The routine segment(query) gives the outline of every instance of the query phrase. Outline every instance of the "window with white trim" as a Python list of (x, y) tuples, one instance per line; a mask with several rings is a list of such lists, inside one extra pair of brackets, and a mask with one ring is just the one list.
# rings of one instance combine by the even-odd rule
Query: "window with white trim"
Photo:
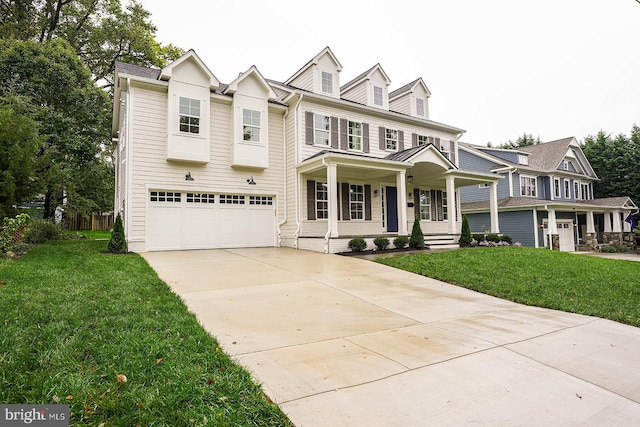
[(537, 197), (536, 184), (536, 177), (522, 176), (520, 178), (521, 196), (533, 197)]
[(328, 188), (326, 182), (316, 182), (316, 219), (328, 219)]
[(560, 198), (561, 196), (561, 189), (560, 178), (554, 178), (554, 197), (556, 198)]
[(247, 109), (243, 109), (243, 141), (260, 142), (261, 114), (259, 111)]
[(273, 205), (273, 197), (269, 196), (249, 196), (249, 204), (252, 205), (261, 205), (266, 206)]
[(579, 200), (581, 199), (580, 192), (580, 185), (578, 181), (574, 181), (574, 198), (575, 200)]
[(397, 151), (398, 143), (398, 130), (393, 129), (389, 129), (387, 128), (385, 132), (385, 149), (388, 150)]
[(330, 73), (322, 71), (322, 92), (327, 93), (333, 93), (333, 75)]
[(528, 165), (529, 163), (529, 159), (527, 155), (519, 154), (518, 157), (518, 163), (522, 165)]
[(348, 148), (351, 150), (362, 151), (362, 123), (360, 122), (348, 121)]
[(221, 204), (227, 204), (244, 205), (245, 203), (245, 196), (243, 195), (229, 195), (223, 194), (219, 196), (220, 205)]
[(314, 114), (314, 142), (316, 145), (329, 146), (330, 144), (330, 117), (318, 114)]
[(563, 163), (563, 169), (565, 170), (569, 170), (569, 162), (566, 160), (564, 160)]
[(431, 220), (431, 190), (423, 190), (419, 190), (420, 198), (419, 202), (420, 204), (420, 220)]
[(424, 117), (425, 114), (424, 101), (422, 98), (417, 98), (416, 101), (416, 115), (422, 117)]
[(428, 136), (422, 135), (417, 135), (417, 140), (418, 146), (426, 145), (429, 143)]
[(589, 200), (590, 198), (589, 192), (589, 188), (588, 184), (583, 184), (581, 185), (582, 189), (582, 198), (585, 200)]
[(383, 91), (382, 87), (374, 86), (373, 89), (374, 101), (374, 105), (382, 106), (384, 105), (383, 98)]
[(442, 191), (442, 203), (443, 221), (449, 220), (448, 219), (448, 206), (447, 193), (446, 191)]
[(354, 184), (350, 184), (349, 189), (349, 200), (350, 218), (351, 220), (364, 219), (364, 210), (365, 206), (364, 199), (364, 185)]
[(570, 199), (570, 182), (568, 179), (564, 179), (564, 198), (566, 199)]
[(450, 159), (450, 141), (446, 139), (440, 139), (440, 147), (439, 147), (442, 154), (446, 157)]
[(181, 202), (181, 194), (182, 193), (178, 192), (151, 191), (150, 194), (150, 202)]
[(180, 132), (195, 134), (200, 134), (200, 101), (201, 100), (179, 96), (179, 128)]
[(201, 203), (205, 204), (208, 203), (213, 203), (215, 202), (215, 198), (214, 194), (200, 193), (187, 193), (187, 203)]

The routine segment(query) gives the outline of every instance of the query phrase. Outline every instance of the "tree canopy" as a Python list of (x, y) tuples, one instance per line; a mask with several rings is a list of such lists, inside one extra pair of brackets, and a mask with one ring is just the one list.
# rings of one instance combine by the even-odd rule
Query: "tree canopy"
[[(506, 149), (516, 149), (521, 147), (540, 144), (541, 142), (540, 137), (535, 138), (530, 134), (524, 133), (515, 140), (515, 142), (510, 140), (509, 141), (499, 145), (493, 148)], [(486, 144), (488, 147), (492, 147), (492, 144), (490, 142)]]

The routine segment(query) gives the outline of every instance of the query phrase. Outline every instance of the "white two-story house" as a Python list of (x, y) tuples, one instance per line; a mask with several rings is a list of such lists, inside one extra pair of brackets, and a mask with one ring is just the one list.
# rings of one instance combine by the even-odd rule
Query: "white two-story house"
[[(360, 236), (371, 242), (375, 237), (408, 235), (415, 218), (419, 219), (428, 244), (456, 244), (460, 230), (460, 188), (470, 186), (486, 185), (494, 189), (501, 178), (497, 173), (464, 170), (459, 167), (459, 139), (465, 130), (430, 119), (429, 104), (430, 92), (421, 77), (391, 92), (391, 81), (379, 63), (345, 84), (340, 85), (341, 64), (328, 46), (284, 82), (267, 79), (253, 66), (227, 84), (221, 83), (193, 50), (162, 69), (146, 68), (118, 62), (116, 67), (112, 138), (117, 139), (115, 157), (117, 164), (115, 200), (116, 211), (122, 213), (129, 248), (134, 251), (283, 246), (335, 253), (346, 250), (349, 239)], [(497, 199), (490, 203), (494, 228), (498, 230)]]

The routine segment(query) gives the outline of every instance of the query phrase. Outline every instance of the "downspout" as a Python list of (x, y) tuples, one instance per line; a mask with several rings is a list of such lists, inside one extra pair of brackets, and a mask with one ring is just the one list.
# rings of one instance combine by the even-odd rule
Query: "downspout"
[[(133, 166), (132, 157), (132, 148), (133, 142), (131, 137), (132, 135), (132, 116), (131, 93), (130, 78), (127, 78), (126, 105), (126, 138), (125, 142), (126, 146), (126, 165), (125, 169), (126, 173), (126, 191), (125, 206), (121, 207), (125, 210), (125, 215), (126, 219), (125, 228), (126, 239), (128, 243), (131, 241), (132, 215), (132, 193), (133, 189), (132, 180), (132, 170)], [(145, 251), (146, 249), (146, 229), (145, 231)], [(144, 199), (147, 200), (146, 194)], [(147, 226), (145, 222), (145, 228)]]
[(288, 166), (287, 161), (287, 141), (286, 120), (289, 114), (290, 109), (287, 109), (284, 115), (282, 120), (283, 132), (283, 159), (284, 163), (283, 178), (283, 204), (284, 216), (282, 220), (277, 223), (278, 243), (278, 247), (282, 247), (282, 237), (281, 226), (285, 224), (288, 220), (288, 195), (287, 174), (287, 170)]
[[(296, 168), (295, 177), (295, 189), (296, 211), (296, 230), (294, 234), (294, 238), (293, 247), (297, 249), (298, 247), (298, 242), (301, 226), (301, 222), (300, 193), (299, 189), (300, 185), (300, 177), (298, 172)], [(299, 134), (298, 129), (298, 108), (301, 103), (304, 96), (302, 93), (300, 96), (294, 107), (294, 131), (295, 135), (294, 140), (295, 141), (294, 146), (295, 163), (297, 164), (299, 161), (299, 155), (298, 138)]]

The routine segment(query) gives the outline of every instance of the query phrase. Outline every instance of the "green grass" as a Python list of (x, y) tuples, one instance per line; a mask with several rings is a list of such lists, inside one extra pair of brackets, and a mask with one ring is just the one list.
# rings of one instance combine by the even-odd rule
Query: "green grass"
[[(110, 255), (101, 253), (106, 247), (106, 242), (90, 240), (65, 240), (38, 246), (16, 261), (0, 259), (0, 403), (70, 404), (70, 425), (143, 426), (186, 426), (195, 425), (246, 426), (280, 426), (291, 424), (278, 407), (266, 399), (260, 387), (253, 382), (248, 372), (232, 362), (186, 308), (184, 304), (138, 255)], [(127, 376), (127, 382), (117, 382), (119, 373)]]
[(111, 233), (108, 231), (98, 231), (85, 230), (81, 231), (69, 231), (68, 233), (70, 237), (78, 237), (85, 238), (91, 240), (102, 240), (111, 238)]
[(377, 259), (377, 262), (420, 274), (487, 294), (524, 304), (601, 317), (640, 327), (640, 262), (607, 259), (547, 250), (521, 247), (499, 247), (494, 248), (474, 248), (425, 254), (419, 254)]

